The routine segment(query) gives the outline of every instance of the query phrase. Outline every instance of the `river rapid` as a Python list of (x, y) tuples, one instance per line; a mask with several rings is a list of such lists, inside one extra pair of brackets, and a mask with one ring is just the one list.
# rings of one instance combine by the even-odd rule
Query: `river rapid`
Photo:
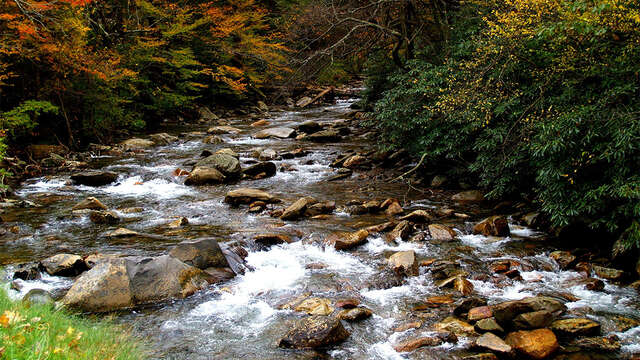
[[(169, 129), (170, 133), (180, 137), (179, 142), (124, 156), (97, 156), (91, 159), (91, 167), (117, 172), (119, 176), (115, 184), (98, 187), (72, 185), (68, 173), (28, 180), (17, 191), (17, 198), (39, 205), (6, 209), (2, 216), (6, 227), (14, 228), (0, 240), (0, 264), (36, 261), (61, 252), (79, 254), (160, 255), (180, 241), (214, 236), (221, 242), (241, 244), (249, 252), (246, 261), (251, 270), (225, 283), (214, 285), (187, 298), (117, 313), (114, 318), (148, 340), (154, 359), (451, 359), (470, 355), (471, 340), (460, 336), (458, 342), (422, 348), (409, 353), (398, 353), (393, 347), (401, 341), (432, 332), (431, 326), (451, 314), (454, 305), (423, 306), (429, 297), (449, 295), (456, 301), (463, 297), (452, 289), (438, 288), (428, 266), (420, 267), (420, 274), (394, 286), (384, 285), (388, 257), (396, 251), (414, 250), (419, 261), (432, 259), (457, 261), (473, 286), (474, 295), (484, 297), (490, 304), (542, 294), (562, 299), (570, 313), (599, 321), (603, 334), (616, 334), (623, 346), (617, 354), (587, 354), (588, 358), (628, 358), (640, 351), (640, 326), (619, 327), (619, 317), (640, 321), (638, 292), (606, 280), (603, 292), (585, 289), (585, 275), (574, 270), (563, 270), (548, 256), (555, 248), (546, 234), (522, 226), (510, 217), (510, 237), (491, 237), (471, 234), (472, 225), (493, 212), (489, 206), (457, 203), (450, 200), (454, 192), (423, 187), (410, 188), (402, 182), (390, 182), (384, 171), (355, 171), (351, 177), (336, 181), (326, 181), (337, 172), (329, 166), (339, 155), (349, 151), (370, 152), (375, 145), (364, 130), (356, 128), (339, 143), (319, 144), (293, 139), (256, 139), (252, 136), (261, 129), (250, 125), (255, 119), (240, 117), (230, 119), (228, 124), (241, 130), (239, 134), (223, 134), (224, 144), (203, 144), (203, 136), (185, 132), (206, 131), (207, 126)], [(352, 201), (382, 200), (396, 197), (405, 210), (451, 208), (470, 217), (441, 220), (455, 229), (458, 238), (450, 242), (398, 240), (389, 243), (383, 234), (372, 234), (364, 245), (348, 251), (338, 251), (321, 243), (324, 238), (335, 231), (352, 231), (389, 221), (385, 214), (350, 215), (345, 206)], [(305, 294), (336, 301), (354, 297), (375, 314), (364, 321), (344, 324), (352, 334), (345, 342), (322, 351), (297, 351), (280, 349), (276, 343), (302, 315), (281, 305)], [(279, 170), (275, 176), (260, 180), (243, 180), (234, 184), (196, 187), (184, 186), (184, 177), (173, 176), (176, 168), (188, 169), (204, 150), (216, 151), (227, 147), (238, 153), (243, 167), (253, 161), (254, 148), (270, 148), (279, 153), (304, 148), (309, 154), (303, 157), (274, 160)], [(285, 222), (266, 213), (251, 214), (244, 207), (232, 208), (223, 202), (224, 194), (241, 186), (265, 190), (283, 200), (283, 207), (306, 195), (321, 201), (336, 201), (337, 209), (330, 217)], [(301, 111), (275, 110), (265, 117), (272, 127), (294, 127), (309, 119), (325, 125), (344, 122), (353, 100), (340, 100), (336, 104)], [(95, 225), (85, 216), (76, 217), (70, 212), (73, 205), (89, 196), (98, 198), (123, 219), (119, 225)], [(17, 299), (33, 287), (53, 291), (70, 287), (72, 279), (44, 275), (40, 280), (23, 281), (21, 291), (10, 290)], [(275, 231), (294, 237), (294, 243), (263, 247), (253, 242), (254, 235)], [(489, 265), (500, 260), (517, 260), (521, 277), (512, 279), (494, 274)], [(108, 238), (106, 234), (118, 227), (159, 235), (157, 239), (137, 240)], [(189, 224), (176, 230), (166, 226), (179, 217), (187, 217)], [(416, 320), (424, 324), (418, 329), (393, 331), (399, 326)], [(122, 209), (140, 207), (142, 212), (130, 213)]]

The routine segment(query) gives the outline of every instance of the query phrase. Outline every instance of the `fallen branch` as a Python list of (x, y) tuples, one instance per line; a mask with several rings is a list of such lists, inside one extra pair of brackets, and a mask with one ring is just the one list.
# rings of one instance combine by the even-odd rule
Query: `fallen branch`
[(390, 182), (394, 182), (399, 180), (410, 174), (414, 173), (423, 163), (425, 159), (427, 154), (425, 154), (427, 153), (423, 154), (418, 164), (413, 168), (394, 179)]

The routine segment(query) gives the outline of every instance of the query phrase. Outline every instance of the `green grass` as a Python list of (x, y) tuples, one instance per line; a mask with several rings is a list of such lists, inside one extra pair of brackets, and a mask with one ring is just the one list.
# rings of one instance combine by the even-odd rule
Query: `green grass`
[(90, 319), (71, 314), (64, 310), (57, 310), (50, 306), (28, 306), (20, 301), (12, 301), (7, 295), (5, 290), (0, 287), (0, 359), (111, 359), (116, 360), (145, 359), (145, 350), (141, 342), (122, 327), (105, 320)]

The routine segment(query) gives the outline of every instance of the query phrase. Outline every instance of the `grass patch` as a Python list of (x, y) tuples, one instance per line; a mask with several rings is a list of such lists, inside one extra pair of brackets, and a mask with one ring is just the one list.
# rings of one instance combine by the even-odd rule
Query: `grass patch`
[(127, 331), (120, 326), (113, 324), (108, 321), (85, 318), (71, 314), (64, 310), (57, 310), (50, 306), (29, 306), (21, 301), (11, 301), (4, 289), (0, 288), (0, 359), (111, 359), (115, 360), (142, 359), (146, 357), (142, 344)]

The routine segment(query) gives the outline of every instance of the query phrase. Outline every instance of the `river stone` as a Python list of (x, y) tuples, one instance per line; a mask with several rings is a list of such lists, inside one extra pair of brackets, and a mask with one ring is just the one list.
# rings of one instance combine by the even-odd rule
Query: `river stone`
[(483, 350), (488, 350), (498, 354), (506, 355), (512, 352), (512, 347), (507, 344), (504, 340), (490, 332), (487, 332), (475, 340), (474, 346)]
[(140, 235), (138, 232), (124, 228), (119, 228), (115, 230), (110, 232), (105, 236), (109, 237), (114, 238), (119, 238), (134, 237)]
[(313, 297), (303, 300), (299, 305), (295, 307), (295, 311), (307, 313), (309, 315), (317, 315), (326, 316), (331, 314), (335, 311), (330, 300), (322, 298)]
[(519, 331), (508, 334), (505, 341), (508, 344), (520, 355), (534, 359), (544, 359), (550, 356), (558, 349), (559, 345), (556, 337), (552, 331), (548, 329), (539, 329), (531, 331)]
[(277, 166), (272, 162), (263, 162), (251, 166), (243, 170), (244, 174), (252, 178), (263, 178), (275, 176), (277, 172)]
[(594, 265), (592, 269), (595, 274), (599, 277), (605, 279), (615, 281), (621, 280), (624, 275), (624, 271), (620, 270)]
[(542, 311), (537, 311), (520, 314), (514, 318), (513, 323), (515, 329), (526, 330), (544, 328), (549, 326), (553, 320), (553, 316), (550, 312), (545, 310), (540, 310)]
[(388, 216), (393, 216), (398, 215), (404, 212), (403, 208), (402, 207), (398, 201), (394, 201), (388, 205), (385, 210), (385, 214)]
[(87, 269), (85, 264), (81, 256), (70, 254), (58, 254), (41, 261), (40, 263), (41, 267), (45, 269), (48, 274), (56, 276), (65, 276), (70, 277), (78, 275)]
[(425, 223), (432, 219), (433, 215), (429, 212), (425, 210), (415, 210), (409, 214), (400, 218), (400, 220), (405, 220), (416, 223)]
[(337, 316), (341, 319), (350, 322), (355, 322), (363, 320), (371, 317), (373, 313), (370, 309), (362, 307), (356, 307), (358, 308), (348, 309), (342, 310)]
[(418, 337), (420, 338), (411, 339), (401, 342), (394, 346), (394, 350), (401, 353), (404, 352), (411, 352), (419, 348), (427, 346), (438, 346), (445, 342), (441, 337), (433, 336)]
[(300, 349), (325, 347), (331, 345), (341, 343), (349, 337), (350, 333), (345, 329), (340, 320), (334, 317), (322, 316), (309, 316), (297, 322), (292, 328), (278, 343), (279, 347), (286, 348), (296, 348)]
[(220, 136), (214, 135), (209, 135), (203, 139), (203, 143), (205, 144), (216, 145), (223, 144), (224, 142), (224, 138), (223, 140)]
[(297, 127), (298, 131), (308, 134), (311, 134), (319, 131), (323, 129), (323, 126), (317, 122), (312, 120), (307, 120), (301, 124)]
[(280, 201), (270, 194), (266, 192), (257, 189), (245, 188), (239, 188), (231, 191), (226, 194), (224, 201), (232, 205), (246, 204), (250, 204), (256, 201), (262, 201), (266, 203), (276, 203)]
[(476, 334), (474, 327), (468, 323), (451, 316), (449, 316), (440, 322), (435, 324), (434, 327), (436, 330), (443, 331), (448, 331), (458, 336), (472, 336)]
[(569, 251), (554, 251), (549, 254), (549, 257), (558, 263), (561, 269), (565, 270), (570, 268), (574, 265), (576, 260), (576, 256), (572, 255)]
[(344, 162), (343, 166), (344, 168), (353, 169), (358, 167), (361, 166), (367, 162), (367, 158), (363, 156), (359, 155), (354, 155), (349, 158)]
[(592, 320), (584, 318), (574, 318), (570, 319), (555, 320), (551, 325), (551, 329), (559, 336), (567, 337), (584, 336), (591, 336), (599, 334), (601, 328), (600, 324)]
[[(236, 158), (239, 158), (239, 154), (237, 153), (233, 150), (229, 148), (224, 148), (215, 152), (215, 154), (223, 154), (232, 156)], [(206, 156), (209, 156), (213, 154), (210, 154)]]
[(305, 137), (304, 140), (320, 143), (324, 143), (337, 142), (341, 140), (341, 135), (337, 130), (331, 129), (319, 131)]
[(475, 331), (479, 333), (491, 332), (493, 333), (502, 334), (506, 331), (494, 320), (496, 319), (492, 317), (490, 318), (482, 319), (476, 322), (474, 326)]
[(126, 264), (127, 270), (130, 280), (131, 290), (136, 303), (141, 304), (165, 300), (172, 298), (184, 298), (205, 287), (208, 283), (209, 276), (198, 268), (188, 265), (177, 259), (171, 256), (165, 255), (153, 258), (128, 258)]
[(485, 299), (477, 297), (470, 297), (462, 300), (457, 304), (453, 311), (454, 315), (458, 316), (462, 316), (464, 314), (468, 313), (470, 309), (487, 305), (487, 301)]
[(258, 139), (277, 138), (281, 138), (283, 139), (295, 137), (296, 133), (295, 129), (283, 127), (273, 128), (267, 129), (260, 131), (253, 136)]
[(283, 220), (296, 220), (304, 216), (308, 205), (312, 205), (318, 202), (317, 200), (312, 197), (304, 197), (299, 199), (289, 206), (280, 217)]
[(154, 134), (150, 135), (150, 139), (157, 145), (168, 145), (170, 144), (178, 141), (178, 137), (170, 135), (166, 133), (156, 133), (158, 134)]
[(494, 236), (505, 237), (510, 235), (510, 231), (507, 219), (501, 216), (492, 216), (484, 220), (477, 224), (473, 228), (473, 234), (481, 234), (487, 236)]
[(307, 206), (306, 210), (305, 215), (310, 217), (320, 215), (327, 214), (331, 214), (335, 210), (336, 206), (335, 201), (326, 201)]
[(137, 138), (134, 138), (123, 141), (121, 144), (126, 150), (136, 150), (145, 149), (151, 147), (155, 145), (153, 141), (144, 139)]
[(214, 168), (203, 168), (197, 167), (192, 170), (188, 177), (186, 179), (184, 184), (188, 186), (196, 186), (205, 185), (220, 184), (225, 182), (226, 178), (221, 172)]
[(475, 321), (493, 317), (493, 315), (490, 307), (488, 306), (481, 306), (479, 307), (475, 307), (469, 310), (468, 312), (467, 319), (470, 321)]
[(617, 336), (616, 335), (612, 335), (607, 337), (591, 337), (576, 339), (567, 344), (567, 348), (575, 347), (581, 350), (590, 352), (611, 353), (616, 353), (620, 351), (622, 346)]
[(43, 306), (41, 305), (51, 306), (55, 304), (55, 301), (52, 296), (48, 291), (41, 289), (32, 289), (23, 297), (22, 301), (29, 306), (38, 305)]
[(222, 173), (227, 179), (235, 179), (240, 176), (242, 171), (240, 163), (238, 159), (233, 156), (226, 154), (214, 154), (210, 156), (197, 162), (193, 170), (200, 168), (215, 169)]
[(463, 360), (499, 360), (497, 356), (495, 354), (491, 353), (482, 353), (480, 354), (476, 354), (467, 356), (460, 358)]
[(549, 297), (538, 296), (534, 297), (531, 297), (520, 300), (509, 301), (497, 304), (492, 306), (492, 311), (497, 322), (504, 327), (510, 327), (512, 320), (520, 314), (545, 310), (556, 316), (566, 311), (566, 306), (559, 301)]
[(452, 196), (452, 200), (459, 202), (480, 202), (485, 200), (484, 195), (484, 193), (478, 190), (468, 190), (470, 191), (466, 191), (458, 193)]
[(428, 229), (432, 239), (438, 241), (450, 241), (454, 240), (457, 235), (455, 231), (449, 227), (441, 224), (432, 224), (428, 226)]
[(284, 234), (268, 233), (270, 234), (262, 234), (254, 236), (254, 242), (265, 245), (274, 245), (288, 243), (292, 243), (293, 241), (290, 237)]
[(78, 173), (71, 175), (71, 179), (75, 184), (82, 185), (98, 187), (99, 186), (107, 185), (116, 181), (118, 177), (117, 173), (106, 171), (86, 171), (84, 172)]
[(415, 252), (413, 250), (397, 252), (389, 257), (388, 261), (395, 273), (404, 275), (409, 276), (413, 276), (418, 275), (418, 268), (415, 256)]
[(177, 245), (169, 252), (169, 255), (187, 264), (200, 269), (230, 267), (218, 243), (215, 239), (210, 238), (208, 239), (204, 239), (193, 242), (184, 242)]
[(241, 132), (241, 130), (237, 128), (230, 126), (216, 126), (209, 128), (207, 131), (208, 134), (216, 135), (227, 134), (237, 134)]
[(346, 232), (341, 232), (330, 234), (324, 241), (326, 244), (333, 245), (336, 250), (346, 250), (354, 248), (359, 246), (365, 243), (370, 233), (366, 230), (363, 229), (352, 233)]
[(64, 305), (84, 311), (93, 312), (106, 312), (133, 306), (133, 296), (127, 271), (126, 261), (123, 259), (111, 259), (113, 260), (98, 263), (95, 267), (81, 275), (75, 282), (62, 300)]
[(397, 239), (404, 240), (410, 235), (413, 230), (413, 228), (407, 220), (404, 220), (397, 224), (393, 230), (387, 234), (387, 240), (392, 241), (396, 241)]
[(468, 296), (474, 291), (474, 287), (472, 283), (468, 280), (462, 276), (457, 276), (454, 281), (454, 288), (464, 296)]
[(115, 212), (111, 211), (95, 211), (95, 210), (90, 212), (89, 217), (92, 222), (98, 224), (117, 224), (120, 220), (119, 216)]
[(96, 198), (94, 197), (89, 197), (75, 205), (72, 209), (73, 210), (107, 210), (107, 207)]

